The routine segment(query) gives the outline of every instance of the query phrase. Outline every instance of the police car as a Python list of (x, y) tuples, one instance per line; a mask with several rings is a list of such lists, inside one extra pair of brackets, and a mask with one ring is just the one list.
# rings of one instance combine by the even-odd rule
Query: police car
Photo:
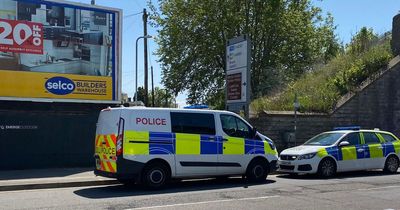
[(278, 163), (279, 167), (278, 171), (293, 174), (312, 174), (317, 173), (323, 177), (329, 177), (334, 176), (336, 172), (376, 169), (382, 169), (386, 172), (391, 173), (396, 173), (399, 166), (400, 141), (393, 133), (376, 130), (360, 130), (359, 127), (342, 127), (329, 132), (322, 133), (312, 138), (300, 146), (287, 149), (281, 152)]
[(101, 111), (97, 124), (95, 144), (95, 158), (96, 164), (95, 175), (116, 178), (123, 183), (141, 183), (152, 188), (162, 187), (171, 178), (179, 178), (212, 177), (236, 175), (245, 175), (250, 181), (264, 181), (270, 171), (275, 169), (278, 156), (274, 143), (268, 138), (260, 133), (247, 122), (238, 115), (227, 111), (158, 108), (132, 107), (122, 107), (118, 108), (109, 108)]

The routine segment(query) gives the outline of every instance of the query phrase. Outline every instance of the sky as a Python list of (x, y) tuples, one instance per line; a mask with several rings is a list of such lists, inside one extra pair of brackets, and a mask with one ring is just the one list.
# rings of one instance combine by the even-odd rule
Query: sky
[[(361, 28), (365, 26), (372, 29), (376, 32), (381, 34), (392, 29), (392, 19), (400, 10), (400, 0), (311, 0), (315, 6), (321, 7), (324, 13), (330, 12), (334, 18), (334, 22), (337, 27), (336, 32), (338, 39), (344, 44), (349, 43), (352, 36)], [(147, 8), (147, 0), (96, 0), (97, 5), (119, 8), (123, 10), (124, 18), (123, 17), (122, 50), (122, 91), (128, 94), (129, 97), (133, 97), (135, 90), (135, 42), (137, 38), (143, 35), (143, 27), (142, 14), (137, 14), (143, 11), (143, 8)], [(157, 48), (157, 44), (152, 39), (148, 39), (149, 61), (149, 72), (152, 64), (154, 71), (154, 82), (155, 87), (162, 87), (161, 80), (161, 70), (160, 65), (157, 61), (158, 59), (154, 53)], [(144, 82), (143, 51), (143, 39), (141, 39), (138, 44), (138, 87), (143, 86)], [(186, 93), (178, 95), (177, 102), (180, 107), (185, 106)], [(148, 25), (148, 35), (157, 36), (157, 30)], [(72, 1), (90, 4), (90, 0), (72, 0)]]

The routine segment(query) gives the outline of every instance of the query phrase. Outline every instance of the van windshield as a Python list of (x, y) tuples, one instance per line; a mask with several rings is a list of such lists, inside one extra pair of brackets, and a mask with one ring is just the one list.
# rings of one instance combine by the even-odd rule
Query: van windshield
[(321, 146), (328, 146), (332, 145), (346, 133), (322, 133), (312, 138), (306, 142), (305, 141), (304, 145)]

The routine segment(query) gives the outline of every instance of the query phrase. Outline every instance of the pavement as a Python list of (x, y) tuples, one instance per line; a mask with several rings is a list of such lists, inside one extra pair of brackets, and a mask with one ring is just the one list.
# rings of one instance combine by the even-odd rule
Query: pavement
[(33, 189), (44, 189), (53, 188), (70, 187), (93, 186), (116, 184), (120, 183), (116, 180), (103, 177), (95, 176), (93, 172), (93, 168), (60, 168), (56, 169), (43, 169), (21, 170), (0, 171), (0, 191), (11, 191)]

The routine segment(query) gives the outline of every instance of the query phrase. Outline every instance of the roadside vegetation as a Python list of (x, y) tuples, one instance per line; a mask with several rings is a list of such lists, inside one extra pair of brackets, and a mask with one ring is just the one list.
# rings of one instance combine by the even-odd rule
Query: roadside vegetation
[(283, 87), (279, 92), (267, 96), (261, 97), (253, 101), (251, 105), (254, 111), (259, 112), (266, 110), (288, 111), (293, 110), (293, 105), (296, 94), (300, 105), (300, 112), (321, 112), (326, 113), (332, 110), (339, 99), (346, 94), (354, 91), (369, 77), (377, 73), (384, 68), (393, 57), (390, 48), (390, 36), (387, 35), (379, 37), (373, 33), (372, 29), (362, 28), (352, 39), (351, 43), (344, 48), (339, 54), (325, 65), (321, 65), (315, 70), (305, 73), (296, 80)]

